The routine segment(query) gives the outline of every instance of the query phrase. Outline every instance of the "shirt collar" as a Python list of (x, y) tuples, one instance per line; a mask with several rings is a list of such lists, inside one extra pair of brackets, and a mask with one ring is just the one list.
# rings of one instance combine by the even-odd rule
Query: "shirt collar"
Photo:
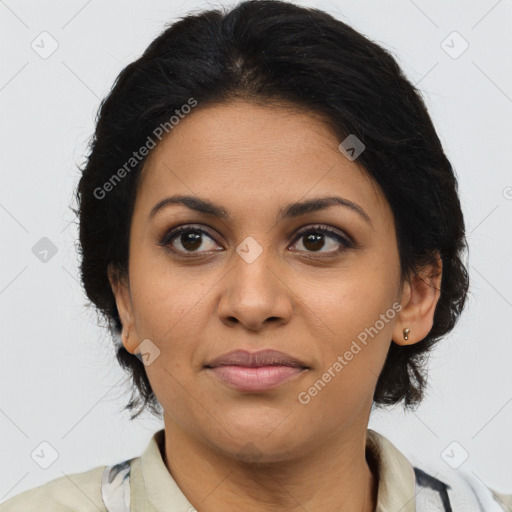
[(376, 512), (415, 512), (415, 486), (416, 480), (413, 466), (405, 456), (385, 437), (372, 429), (367, 429), (367, 438), (366, 447), (376, 464), (378, 476), (378, 491)]
[[(154, 434), (142, 455), (132, 460), (131, 479), (131, 493), (132, 509), (136, 512), (164, 512), (171, 509), (177, 512), (189, 512), (193, 507), (182, 492), (165, 465), (162, 455), (163, 451), (165, 430), (161, 429)], [(385, 437), (372, 429), (367, 429), (367, 438), (366, 445), (368, 454), (371, 458), (378, 474), (378, 490), (376, 512), (415, 512), (415, 476), (413, 467), (406, 457)]]

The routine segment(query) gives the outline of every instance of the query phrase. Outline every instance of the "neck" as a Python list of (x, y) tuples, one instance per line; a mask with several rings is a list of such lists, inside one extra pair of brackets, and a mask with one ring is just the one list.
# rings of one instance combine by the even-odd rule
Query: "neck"
[(290, 512), (331, 512), (374, 512), (377, 504), (378, 477), (375, 464), (370, 453), (366, 451), (366, 426), (355, 431), (354, 428), (341, 432), (324, 441), (309, 453), (296, 454), (289, 452), (272, 462), (264, 461), (263, 453), (240, 460), (237, 454), (226, 454), (207, 445), (191, 435), (165, 415), (165, 441), (163, 449), (164, 462), (176, 482), (191, 504), (200, 512), (233, 512), (243, 510), (262, 512), (272, 512), (279, 510)]

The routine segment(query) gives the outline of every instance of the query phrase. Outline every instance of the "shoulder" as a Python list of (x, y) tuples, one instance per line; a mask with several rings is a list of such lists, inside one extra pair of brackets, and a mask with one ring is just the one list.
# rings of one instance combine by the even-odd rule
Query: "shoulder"
[(506, 512), (512, 512), (512, 494), (505, 494), (492, 489), (490, 489), (493, 495), (495, 500), (498, 501)]
[[(472, 469), (458, 467), (454, 468), (447, 464), (442, 464), (438, 461), (427, 462), (418, 458), (412, 453), (408, 453), (407, 457), (386, 437), (372, 429), (368, 429), (367, 444), (379, 467), (379, 477), (384, 488), (383, 496), (395, 496), (400, 488), (404, 489), (404, 496), (409, 507), (416, 512), (490, 512), (512, 512), (512, 494), (499, 492), (486, 485)], [(414, 508), (409, 504), (414, 500)]]
[(467, 471), (461, 470), (447, 470), (443, 468), (428, 466), (413, 465), (416, 480), (417, 512), (431, 510), (432, 503), (436, 503), (440, 510), (464, 511), (469, 510), (483, 512), (512, 512), (512, 495), (502, 494), (489, 487), (478, 478)]
[(99, 466), (88, 471), (62, 476), (39, 486), (25, 491), (0, 504), (0, 512), (69, 512), (73, 511), (88, 512), (107, 512), (102, 497), (101, 487), (103, 474), (106, 466)]

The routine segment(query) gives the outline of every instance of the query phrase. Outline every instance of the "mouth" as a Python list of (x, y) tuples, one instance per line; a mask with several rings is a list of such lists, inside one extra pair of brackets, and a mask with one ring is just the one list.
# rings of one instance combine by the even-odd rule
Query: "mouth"
[(204, 367), (213, 368), (221, 366), (241, 366), (253, 368), (271, 366), (284, 366), (298, 368), (308, 368), (306, 364), (298, 359), (286, 353), (275, 350), (268, 349), (255, 352), (251, 352), (244, 350), (236, 350), (222, 355), (208, 362)]
[(270, 390), (306, 372), (310, 369), (305, 363), (285, 353), (273, 350), (264, 350), (252, 353), (244, 350), (237, 350), (221, 356), (209, 362), (205, 367), (211, 374), (227, 385), (240, 391), (252, 392)]

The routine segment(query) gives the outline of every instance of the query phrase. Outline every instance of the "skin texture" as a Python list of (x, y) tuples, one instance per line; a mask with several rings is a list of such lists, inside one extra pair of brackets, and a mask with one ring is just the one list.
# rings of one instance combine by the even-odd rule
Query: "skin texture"
[[(430, 332), (440, 287), (440, 260), (437, 278), (401, 280), (393, 213), (377, 185), (337, 149), (340, 142), (318, 116), (269, 104), (265, 106), (240, 101), (199, 108), (182, 120), (148, 156), (132, 219), (128, 279), (118, 278), (110, 267), (109, 274), (124, 329), (123, 342), (129, 353), (139, 353), (138, 344), (148, 338), (161, 352), (146, 368), (149, 381), (164, 410), (165, 437), (164, 458), (167, 468), (191, 503), (201, 512), (234, 511), (375, 511), (378, 479), (365, 456), (366, 434), (374, 389), (392, 340), (401, 345), (416, 343)], [(228, 387), (203, 367), (210, 359), (235, 349), (254, 351), (268, 348), (281, 350), (305, 362), (309, 369), (274, 389), (257, 393), (244, 392)], [(353, 341), (399, 301), (402, 307), (335, 376), (306, 405), (298, 402), (298, 394), (308, 390), (351, 346)], [(370, 216), (371, 224), (347, 207), (337, 206), (281, 221), (277, 215), (288, 203), (336, 195), (357, 203)], [(165, 207), (150, 220), (148, 214), (157, 202), (176, 193), (209, 199), (227, 209), (230, 219), (219, 219), (177, 204)], [(318, 246), (296, 235), (306, 225), (328, 226), (355, 243), (348, 249), (327, 234)], [(178, 236), (165, 247), (157, 244), (170, 229), (186, 223), (210, 231), (194, 246)], [(250, 264), (235, 251), (249, 235), (263, 250)], [(409, 340), (402, 339), (404, 327), (410, 328)]]

